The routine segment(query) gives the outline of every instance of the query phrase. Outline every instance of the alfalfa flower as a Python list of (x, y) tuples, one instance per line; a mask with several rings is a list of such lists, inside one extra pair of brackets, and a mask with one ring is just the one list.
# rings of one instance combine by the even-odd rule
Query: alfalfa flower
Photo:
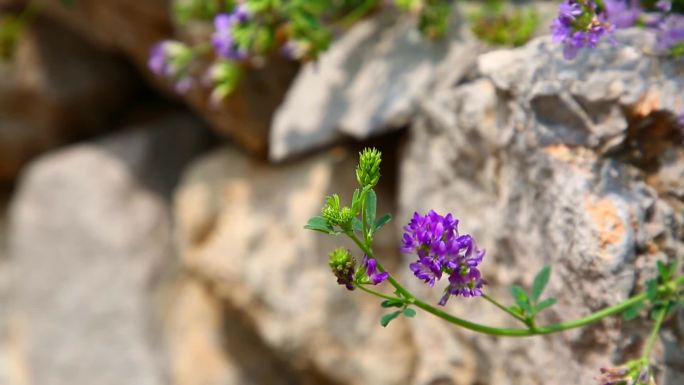
[(252, 18), (252, 14), (247, 5), (243, 3), (235, 7), (231, 13), (225, 14), (218, 14), (214, 19), (215, 32), (212, 36), (212, 42), (218, 56), (228, 59), (235, 60), (244, 60), (249, 56), (248, 47), (246, 47), (237, 40), (235, 35), (236, 29), (245, 24)]
[(604, 10), (598, 10), (594, 0), (566, 0), (560, 5), (558, 15), (551, 25), (552, 39), (563, 44), (563, 54), (566, 59), (573, 59), (582, 47), (595, 47), (603, 36), (607, 36), (612, 40), (612, 34), (615, 27), (608, 19)]
[(341, 247), (332, 251), (329, 255), (329, 265), (333, 273), (337, 279), (337, 284), (344, 285), (349, 290), (354, 290), (354, 282), (356, 271), (356, 263), (349, 250)]
[(457, 228), (458, 222), (451, 213), (443, 216), (432, 210), (425, 215), (415, 213), (406, 227), (402, 240), (401, 251), (407, 253), (415, 253), (419, 259), (408, 266), (414, 275), (431, 287), (445, 274), (449, 276), (449, 283), (439, 304), (444, 305), (452, 295), (467, 297), (481, 296), (485, 282), (477, 268), (484, 258), (485, 251), (477, 247), (473, 238), (469, 235), (460, 235)]

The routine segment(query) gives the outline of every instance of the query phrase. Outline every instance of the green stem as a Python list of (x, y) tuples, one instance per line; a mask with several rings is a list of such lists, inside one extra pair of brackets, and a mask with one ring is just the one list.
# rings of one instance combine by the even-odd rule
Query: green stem
[(375, 7), (377, 6), (378, 0), (367, 0), (363, 2), (363, 3), (333, 24), (345, 29), (350, 27), (362, 18)]
[(390, 296), (371, 289), (369, 289), (365, 287), (361, 284), (355, 286), (368, 293), (384, 299), (396, 301), (400, 301), (405, 303), (408, 302), (404, 299), (397, 297)]
[(526, 324), (527, 326), (527, 321), (524, 317), (505, 306), (486, 294), (483, 294), (482, 297), (503, 311), (507, 313), (518, 320)]
[[(395, 280), (391, 274), (388, 276), (388, 280), (393, 287), (406, 299), (410, 302), (416, 297), (403, 287), (399, 282)], [(350, 231), (345, 234), (355, 242), (358, 247), (370, 258), (374, 258), (372, 250), (360, 241), (353, 232)], [(386, 272), (386, 270), (379, 261), (375, 260), (377, 261), (377, 267), (380, 272)]]
[(646, 363), (648, 362), (653, 348), (664, 319), (666, 315), (668, 306), (663, 306), (659, 311), (656, 317), (655, 323), (653, 327), (650, 335), (643, 349), (642, 354), (642, 360)]

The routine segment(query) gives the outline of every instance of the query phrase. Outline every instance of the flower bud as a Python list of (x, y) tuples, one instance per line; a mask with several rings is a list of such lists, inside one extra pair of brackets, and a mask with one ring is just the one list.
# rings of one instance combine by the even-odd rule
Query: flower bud
[(379, 166), (381, 162), (381, 152), (374, 148), (365, 148), (359, 155), (359, 162), (356, 171), (357, 182), (363, 187), (370, 186), (372, 189), (378, 182), (380, 177)]
[(354, 213), (352, 209), (348, 207), (340, 208), (340, 197), (336, 194), (326, 197), (326, 205), (322, 209), (321, 214), (331, 226), (340, 225), (343, 229), (347, 229), (351, 228), (351, 222), (354, 216)]
[(350, 251), (342, 247), (340, 247), (332, 251), (329, 255), (329, 264), (333, 273), (337, 279), (337, 284), (345, 285), (348, 290), (353, 290), (354, 288), (353, 283), (356, 270), (356, 264), (354, 259), (351, 255)]

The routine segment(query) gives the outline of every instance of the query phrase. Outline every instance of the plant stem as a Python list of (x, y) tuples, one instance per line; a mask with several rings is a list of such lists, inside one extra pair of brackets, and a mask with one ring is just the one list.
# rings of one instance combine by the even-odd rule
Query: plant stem
[[(457, 317), (424, 302), (418, 299), (389, 275), (388, 281), (405, 297), (405, 303), (409, 303), (451, 323), (479, 333), (497, 336), (525, 337), (530, 336), (549, 334), (580, 327), (590, 324), (609, 316), (621, 313), (630, 307), (647, 299), (647, 294), (643, 293), (633, 296), (618, 304), (604, 308), (585, 317), (575, 320), (526, 329), (514, 328), (501, 328), (484, 325), (476, 323)], [(393, 298), (380, 293), (376, 293), (363, 288), (367, 292), (385, 299), (402, 299), (400, 298)], [(684, 275), (673, 281), (677, 286), (684, 285)], [(364, 250), (371, 257), (372, 255), (368, 250)], [(361, 243), (357, 239), (357, 244)], [(381, 268), (378, 262), (379, 269)]]
[(661, 308), (656, 316), (655, 324), (654, 324), (650, 335), (643, 349), (642, 354), (642, 359), (644, 362), (648, 362), (653, 348), (658, 336), (658, 333), (662, 325), (664, 319), (666, 315), (668, 306), (666, 305)]
[(405, 303), (408, 302), (404, 299), (387, 295), (371, 289), (369, 289), (360, 284), (355, 287), (357, 287), (363, 291), (376, 296), (382, 298), (389, 300), (393, 300), (400, 301)]
[(510, 309), (492, 298), (486, 294), (483, 294), (482, 297), (503, 311), (527, 325), (527, 321), (524, 317), (517, 313), (516, 313)]
[[(497, 336), (503, 336), (522, 337), (549, 334), (580, 327), (596, 322), (606, 317), (620, 313), (633, 306), (647, 299), (648, 295), (644, 292), (631, 297), (620, 303), (602, 309), (579, 319), (543, 326), (536, 326), (526, 320), (522, 321), (528, 325), (528, 329), (512, 328), (502, 328), (489, 326), (476, 323), (454, 316), (419, 299), (404, 287), (389, 274), (388, 281), (404, 299), (404, 303), (409, 303), (451, 323), (476, 332)], [(352, 230), (344, 233), (370, 258), (374, 258), (371, 248), (359, 240)], [(684, 285), (684, 274), (671, 281), (663, 284), (659, 288), (666, 288), (669, 284), (678, 287)], [(364, 291), (385, 299), (402, 299), (392, 297), (361, 287)], [(509, 309), (485, 295), (485, 298), (501, 309), (512, 315)], [(382, 272), (386, 271), (378, 260), (377, 264), (378, 270)], [(654, 336), (649, 341), (649, 345), (653, 344)], [(656, 324), (659, 329), (662, 319)], [(658, 328), (653, 330), (656, 336)], [(652, 347), (648, 347), (649, 354)]]
[[(406, 299), (410, 302), (416, 297), (407, 290), (392, 277), (391, 273), (388, 277), (388, 280), (393, 287)], [(361, 242), (358, 238), (353, 232), (346, 232), (346, 235), (355, 242), (358, 247), (370, 258), (374, 258), (372, 250)], [(376, 260), (377, 264), (377, 267), (380, 272), (386, 272), (386, 271), (380, 262)]]
[(333, 24), (345, 29), (351, 27), (355, 23), (368, 14), (373, 8), (377, 6), (378, 2), (377, 0), (367, 0)]

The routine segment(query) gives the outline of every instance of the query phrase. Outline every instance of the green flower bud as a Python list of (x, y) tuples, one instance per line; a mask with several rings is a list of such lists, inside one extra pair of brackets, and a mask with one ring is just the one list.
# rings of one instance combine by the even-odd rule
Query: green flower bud
[(336, 194), (326, 197), (326, 205), (322, 209), (321, 214), (331, 226), (338, 225), (345, 229), (351, 228), (351, 222), (354, 216), (352, 209), (348, 207), (340, 208), (340, 197)]
[(332, 251), (329, 255), (329, 264), (333, 273), (337, 279), (337, 283), (345, 286), (349, 291), (354, 289), (353, 283), (356, 270), (356, 264), (354, 259), (351, 255), (350, 251), (342, 247), (340, 247)]
[(365, 148), (359, 155), (359, 162), (356, 169), (356, 175), (358, 183), (363, 187), (369, 186), (372, 188), (378, 183), (380, 176), (379, 168), (381, 161), (381, 152), (374, 148)]

